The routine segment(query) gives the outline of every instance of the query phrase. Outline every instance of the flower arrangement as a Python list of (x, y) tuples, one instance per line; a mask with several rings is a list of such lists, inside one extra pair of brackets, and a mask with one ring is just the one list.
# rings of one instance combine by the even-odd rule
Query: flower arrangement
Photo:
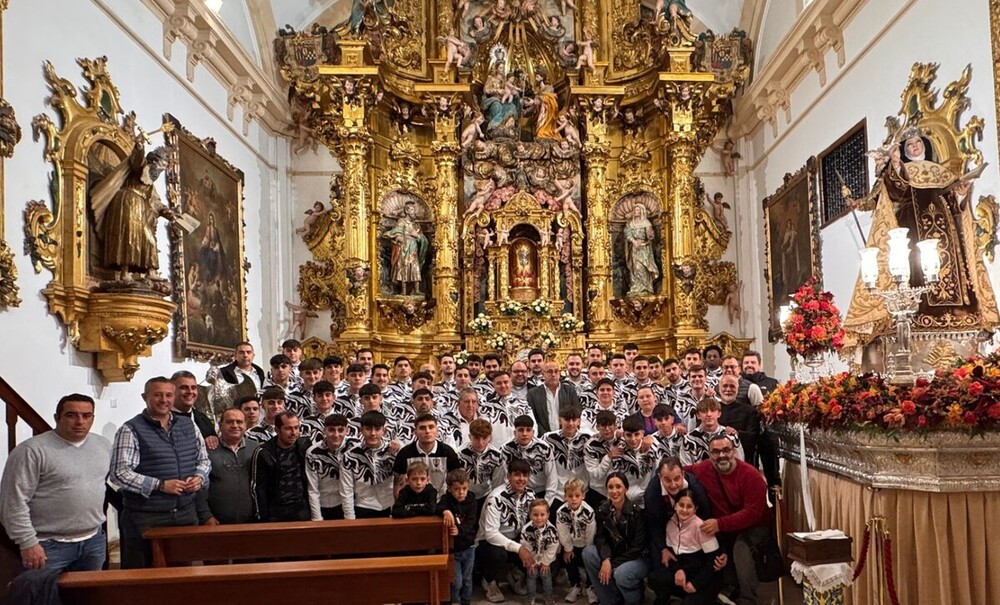
[(870, 374), (861, 376), (842, 373), (805, 384), (792, 381), (778, 387), (762, 405), (762, 412), (767, 420), (804, 424), (811, 428), (854, 431), (861, 430), (890, 431), (966, 430), (972, 432), (1000, 429), (1000, 356), (994, 354), (987, 358), (973, 358), (950, 370), (937, 370), (932, 379), (920, 376), (913, 385), (892, 385), (881, 376)]
[(845, 335), (839, 310), (833, 302), (833, 296), (830, 292), (818, 290), (815, 278), (811, 278), (800, 287), (792, 297), (793, 307), (790, 314), (783, 327), (783, 335), (789, 355), (799, 355), (805, 358), (810, 358), (830, 350), (837, 351), (842, 347)]
[(570, 313), (565, 313), (560, 318), (558, 322), (558, 327), (561, 331), (568, 332), (576, 332), (584, 328), (584, 322), (580, 320)]
[(548, 317), (551, 313), (551, 306), (549, 302), (543, 298), (539, 298), (528, 304), (528, 309), (540, 317)]
[(470, 353), (464, 349), (454, 355), (454, 359), (457, 367), (464, 367), (468, 362)]
[(493, 330), (493, 322), (482, 313), (480, 313), (467, 325), (470, 331), (477, 335), (485, 335), (489, 333)]
[(560, 342), (560, 338), (551, 332), (543, 332), (539, 334), (541, 348), (546, 349), (546, 350), (558, 346)]
[(497, 351), (501, 351), (505, 350), (511, 341), (511, 337), (505, 332), (500, 331), (492, 334), (485, 339), (485, 344), (489, 347)]
[(519, 315), (522, 311), (523, 307), (521, 303), (517, 301), (506, 299), (508, 300), (502, 300), (499, 304), (499, 310), (502, 315), (511, 317)]

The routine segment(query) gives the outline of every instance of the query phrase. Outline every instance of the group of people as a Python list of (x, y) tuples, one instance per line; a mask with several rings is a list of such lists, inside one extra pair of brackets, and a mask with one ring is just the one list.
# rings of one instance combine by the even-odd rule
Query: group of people
[(254, 394), (241, 397), (219, 414), (197, 408), (200, 394), (196, 377), (186, 371), (147, 380), (142, 397), (146, 408), (119, 428), (113, 443), (91, 432), (95, 401), (81, 394), (65, 395), (56, 406), (56, 430), (21, 443), (10, 455), (0, 486), (0, 521), (21, 550), (25, 569), (99, 570), (106, 559), (105, 500), (118, 508), (122, 568), (139, 568), (151, 565), (150, 544), (141, 537), (151, 527), (440, 515), (454, 536), (453, 603), (470, 603), (475, 568), (490, 602), (505, 601), (501, 586), (521, 594), (553, 601), (553, 573), (563, 567), (570, 582), (566, 602), (640, 603), (647, 581), (663, 604), (675, 595), (688, 603), (713, 603), (721, 590), (740, 603), (756, 603), (755, 547), (773, 531), (767, 484), (778, 484), (776, 456), (756, 406), (777, 384), (761, 372), (758, 352), (726, 357), (717, 346), (686, 351), (680, 359), (642, 356), (633, 343), (609, 357), (599, 346), (567, 357), (562, 368), (538, 350), (505, 368), (499, 355), (471, 356), (461, 366), (448, 354), (414, 372), (410, 359), (400, 356), (390, 365), (375, 362), (372, 350), (362, 349), (346, 365), (340, 357), (302, 360), (301, 344), (291, 339), (269, 360), (270, 372), (254, 364), (254, 346), (240, 342), (229, 365), (210, 371), (208, 381), (225, 386), (252, 385)]

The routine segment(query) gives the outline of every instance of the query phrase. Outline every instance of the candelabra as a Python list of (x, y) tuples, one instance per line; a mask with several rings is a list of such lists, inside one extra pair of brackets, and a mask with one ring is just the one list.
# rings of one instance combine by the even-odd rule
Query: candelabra
[(889, 231), (887, 270), (896, 288), (878, 289), (879, 267), (878, 260), (879, 248), (869, 247), (861, 250), (861, 270), (862, 280), (868, 290), (882, 298), (894, 322), (896, 331), (896, 349), (893, 357), (895, 369), (892, 382), (905, 383), (914, 383), (910, 345), (912, 324), (922, 298), (939, 279), (940, 259), (937, 239), (929, 239), (918, 242), (916, 246), (919, 252), (921, 272), (923, 276), (923, 285), (910, 286), (910, 259), (911, 251), (907, 228), (897, 228)]

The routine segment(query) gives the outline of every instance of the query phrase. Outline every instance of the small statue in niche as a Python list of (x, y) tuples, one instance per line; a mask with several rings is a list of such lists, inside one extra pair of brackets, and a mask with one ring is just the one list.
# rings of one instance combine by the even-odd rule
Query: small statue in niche
[(445, 72), (449, 71), (453, 64), (456, 68), (461, 68), (465, 67), (465, 63), (472, 54), (469, 44), (452, 34), (445, 36), (439, 36), (438, 40), (446, 45), (446, 62), (444, 68)]
[(401, 294), (406, 295), (413, 294), (417, 295), (421, 294), (422, 268), (426, 259), (429, 243), (424, 235), (416, 218), (416, 206), (414, 202), (409, 201), (404, 204), (403, 214), (398, 219), (396, 225), (386, 232), (386, 236), (393, 241), (391, 260), (392, 281), (399, 283)]
[(629, 273), (629, 286), (627, 297), (650, 295), (654, 293), (654, 280), (659, 277), (660, 273), (655, 261), (653, 246), (655, 232), (652, 224), (647, 217), (647, 208), (642, 204), (636, 204), (633, 209), (632, 219), (624, 227), (626, 262)]
[(317, 200), (314, 203), (311, 209), (308, 210), (304, 213), (308, 216), (303, 223), (302, 227), (295, 229), (295, 233), (299, 235), (304, 236), (310, 232), (316, 222), (326, 211), (324, 204)]
[(289, 321), (289, 326), (283, 338), (288, 339), (304, 340), (306, 328), (306, 320), (309, 318), (318, 318), (318, 314), (303, 305), (296, 305), (286, 300), (285, 306), (291, 313), (291, 317)]
[(588, 37), (581, 42), (577, 43), (578, 58), (575, 67), (576, 70), (585, 69), (589, 71), (593, 74), (597, 71), (594, 53), (594, 49), (596, 41)]
[(159, 267), (158, 253), (155, 237), (155, 226), (159, 216), (174, 221), (181, 217), (162, 203), (154, 187), (155, 181), (168, 165), (168, 150), (162, 146), (145, 155), (143, 142), (137, 141), (130, 154), (91, 188), (90, 205), (100, 246), (101, 267), (117, 272), (119, 282), (134, 282), (133, 274), (143, 278), (155, 275)]
[(363, 265), (359, 265), (346, 270), (348, 282), (348, 291), (351, 296), (359, 296), (367, 284), (369, 277), (369, 267)]
[(724, 201), (724, 196), (722, 192), (716, 192), (710, 199), (706, 191), (705, 198), (709, 205), (714, 220), (723, 228), (728, 231), (729, 227), (727, 218), (725, 214), (725, 209), (731, 209), (731, 205)]

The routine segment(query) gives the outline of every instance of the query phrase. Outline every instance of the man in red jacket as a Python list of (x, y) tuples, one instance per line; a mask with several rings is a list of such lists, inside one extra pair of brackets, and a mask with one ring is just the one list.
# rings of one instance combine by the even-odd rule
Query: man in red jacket
[(767, 485), (760, 473), (754, 466), (736, 458), (733, 444), (727, 435), (721, 434), (709, 441), (709, 460), (684, 468), (698, 479), (708, 495), (715, 518), (706, 520), (701, 529), (708, 535), (718, 534), (719, 541), (727, 551), (734, 563), (740, 594), (738, 601), (740, 605), (756, 605), (758, 580), (752, 548), (763, 541), (771, 530), (771, 513), (767, 501)]

